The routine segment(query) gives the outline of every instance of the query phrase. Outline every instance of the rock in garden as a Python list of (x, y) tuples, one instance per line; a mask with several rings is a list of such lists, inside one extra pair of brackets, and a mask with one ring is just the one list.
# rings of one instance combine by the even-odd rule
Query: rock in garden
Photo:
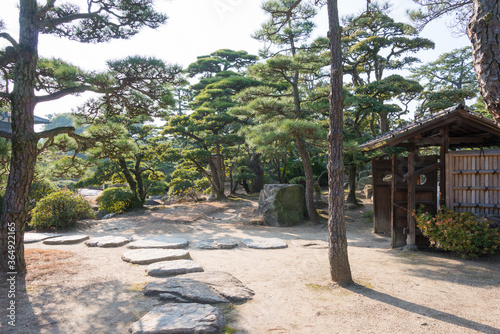
[(183, 275), (180, 277), (202, 282), (208, 285), (214, 290), (227, 299), (232, 302), (239, 302), (252, 299), (254, 295), (254, 291), (245, 286), (241, 281), (227, 272), (214, 271), (202, 272)]
[(263, 249), (275, 249), (284, 248), (288, 247), (288, 246), (284, 240), (277, 238), (249, 238), (247, 239), (243, 239), (242, 242), (244, 244), (248, 247), (250, 248)]
[(61, 235), (62, 234), (46, 233), (25, 233), (24, 235), (24, 239), (23, 239), (25, 244), (38, 242), (44, 240), (51, 238), (60, 237)]
[(210, 305), (197, 304), (191, 303), (171, 303), (155, 307), (149, 312), (131, 326), (130, 332), (134, 334), (152, 334), (156, 333), (169, 334), (212, 334), (219, 333), (224, 327), (225, 322), (223, 313), (218, 309)]
[(102, 217), (103, 220), (109, 219), (117, 215), (115, 214), (117, 213), (112, 213), (108, 214)]
[(134, 249), (153, 248), (158, 248), (171, 249), (184, 248), (188, 246), (188, 240), (183, 238), (167, 237), (150, 237), (152, 238), (147, 238), (139, 240), (134, 241), (126, 246), (129, 248)]
[(321, 240), (309, 240), (295, 239), (291, 241), (295, 246), (302, 247), (312, 249), (327, 249), (328, 247), (328, 242)]
[(90, 247), (118, 247), (128, 243), (132, 241), (132, 238), (117, 236), (103, 236), (105, 237), (101, 237), (93, 238), (89, 240), (85, 241), (85, 245), (89, 246)]
[[(228, 300), (221, 295), (216, 291), (210, 288), (209, 284), (187, 278), (179, 277), (173, 277), (161, 282), (149, 282), (144, 289), (144, 295), (149, 296), (156, 296), (165, 301), (183, 300), (187, 302), (193, 302), (206, 304), (215, 303), (228, 303)], [(171, 295), (176, 296), (174, 299)]]
[(191, 260), (174, 260), (172, 261), (165, 261), (153, 263), (147, 266), (146, 272), (151, 276), (157, 277), (168, 276), (173, 276), (182, 274), (198, 272), (202, 272), (203, 268), (197, 263)]
[(258, 211), (262, 214), (267, 225), (276, 226), (291, 226), (302, 223), (305, 219), (305, 214), (306, 210), (305, 203), (305, 188), (301, 185), (267, 184), (266, 184), (260, 193), (259, 200), (259, 206)]
[(75, 244), (83, 241), (89, 239), (89, 235), (71, 235), (69, 236), (64, 236), (53, 238), (48, 239), (42, 242), (45, 244), (52, 245), (72, 244)]
[(169, 249), (137, 249), (126, 252), (122, 256), (122, 260), (128, 262), (135, 264), (149, 264), (162, 261), (167, 261), (183, 259), (189, 259), (190, 257), (189, 253), (185, 250)]
[(201, 241), (197, 243), (197, 248), (202, 249), (230, 249), (234, 248), (238, 246), (238, 243), (229, 239), (207, 239)]

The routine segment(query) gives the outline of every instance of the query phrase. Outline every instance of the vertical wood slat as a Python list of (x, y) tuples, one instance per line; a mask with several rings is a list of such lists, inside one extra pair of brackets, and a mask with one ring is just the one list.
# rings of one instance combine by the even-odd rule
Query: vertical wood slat
[(414, 173), (415, 171), (415, 153), (411, 152), (408, 156), (408, 173), (409, 177), (408, 182), (407, 208), (408, 233), (407, 240), (407, 246), (411, 248), (412, 247), (416, 247), (416, 233), (415, 218), (412, 213), (415, 211), (415, 184), (416, 182)]
[(397, 179), (396, 175), (397, 171), (397, 155), (393, 153), (392, 160), (392, 172), (391, 195), (391, 247), (396, 247), (397, 240), (396, 239), (396, 222), (397, 218), (396, 209), (397, 209), (396, 204)]

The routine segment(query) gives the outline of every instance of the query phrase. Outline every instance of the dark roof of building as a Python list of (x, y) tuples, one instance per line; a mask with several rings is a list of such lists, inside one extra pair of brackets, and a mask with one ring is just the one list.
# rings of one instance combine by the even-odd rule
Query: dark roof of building
[(392, 147), (414, 145), (419, 147), (440, 146), (441, 142), (441, 128), (448, 125), (449, 133), (449, 149), (493, 147), (500, 146), (500, 128), (496, 122), (488, 118), (467, 109), (460, 104), (416, 121), (412, 123), (394, 130), (367, 142), (359, 147), (364, 151), (369, 151), (384, 147)]
[[(5, 123), (10, 123), (11, 121), (11, 117), (10, 113), (6, 112), (8, 113), (0, 113), (0, 122)], [(48, 119), (34, 115), (34, 124), (48, 124), (51, 122)]]

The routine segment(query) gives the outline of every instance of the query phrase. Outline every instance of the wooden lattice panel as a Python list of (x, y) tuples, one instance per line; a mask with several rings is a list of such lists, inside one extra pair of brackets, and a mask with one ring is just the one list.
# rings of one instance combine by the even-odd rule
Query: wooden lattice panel
[(459, 212), (464, 212), (469, 211), (479, 215), (500, 215), (500, 150), (486, 150), (484, 151), (468, 151), (452, 152), (447, 154), (447, 190), (446, 203), (447, 207)]

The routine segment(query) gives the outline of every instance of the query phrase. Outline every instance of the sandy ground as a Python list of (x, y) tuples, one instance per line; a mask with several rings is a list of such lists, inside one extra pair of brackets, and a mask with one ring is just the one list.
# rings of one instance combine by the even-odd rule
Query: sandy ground
[[(240, 247), (230, 250), (199, 250), (189, 246), (190, 256), (207, 270), (217, 270), (229, 272), (255, 291), (255, 298), (245, 303), (224, 308), (228, 327), (235, 333), (500, 333), (500, 255), (477, 260), (464, 260), (453, 254), (434, 251), (413, 252), (390, 249), (389, 236), (372, 234), (372, 222), (362, 215), (372, 208), (368, 200), (362, 209), (346, 211), (350, 265), (356, 285), (346, 288), (332, 286), (330, 279), (326, 243), (328, 230), (324, 224), (306, 224), (289, 228), (281, 228), (253, 225), (251, 220), (260, 218), (254, 213), (256, 198), (243, 197), (224, 203), (207, 203), (176, 205), (158, 209), (122, 215), (106, 221), (88, 222), (65, 234), (85, 233), (91, 236), (121, 235), (139, 238), (163, 234), (187, 238), (192, 243), (207, 238), (229, 237), (236, 240), (248, 237), (277, 237), (285, 240), (289, 248), (276, 250), (259, 250)], [(128, 264), (119, 258), (126, 248), (88, 248), (84, 244), (53, 246), (37, 243), (26, 245), (29, 270), (25, 293), (18, 294), (17, 327), (13, 329), (3, 323), (0, 333), (127, 333), (129, 326), (158, 303), (155, 299), (143, 297), (141, 290), (146, 283), (157, 279), (145, 275), (144, 266)], [(38, 253), (49, 255), (45, 263), (38, 257)], [(5, 288), (2, 284), (2, 299)]]

